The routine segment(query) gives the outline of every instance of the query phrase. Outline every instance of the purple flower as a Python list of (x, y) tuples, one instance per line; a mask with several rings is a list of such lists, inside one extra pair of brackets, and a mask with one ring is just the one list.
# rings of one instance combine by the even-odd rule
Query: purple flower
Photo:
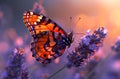
[(93, 32), (93, 34), (90, 34), (90, 33), (82, 37), (78, 47), (76, 47), (75, 51), (70, 54), (67, 56), (68, 60), (68, 67), (74, 66), (77, 67), (81, 65), (86, 60), (97, 51), (98, 51), (98, 50), (103, 44), (103, 40), (106, 36), (107, 34), (107, 30), (102, 27), (99, 27), (98, 29)]
[(120, 37), (118, 37), (118, 39), (115, 44), (115, 45), (111, 47), (113, 51), (118, 52), (120, 52)]
[(29, 79), (28, 72), (24, 64), (25, 60), (25, 58), (23, 54), (24, 50), (23, 52), (23, 49), (19, 49), (15, 48), (8, 62), (8, 66), (6, 67), (4, 73), (3, 71), (3, 75), (2, 79)]

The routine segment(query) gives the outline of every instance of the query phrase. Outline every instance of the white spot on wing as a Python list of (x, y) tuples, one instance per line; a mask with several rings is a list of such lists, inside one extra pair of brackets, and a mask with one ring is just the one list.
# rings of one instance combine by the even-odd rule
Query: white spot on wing
[(30, 15), (33, 15), (33, 12), (30, 12)]
[(29, 15), (29, 13), (25, 14), (28, 15)]
[(37, 18), (42, 19), (43, 16), (40, 16)]
[(38, 23), (34, 22), (35, 25), (38, 25), (36, 24)]
[(28, 15), (27, 18), (29, 17)]
[(38, 22), (40, 22), (40, 19), (37, 19)]
[(30, 25), (29, 21), (28, 24), (29, 25)]
[(30, 27), (33, 31), (33, 27), (31, 26)]
[(25, 15), (26, 15), (26, 13), (22, 14)]

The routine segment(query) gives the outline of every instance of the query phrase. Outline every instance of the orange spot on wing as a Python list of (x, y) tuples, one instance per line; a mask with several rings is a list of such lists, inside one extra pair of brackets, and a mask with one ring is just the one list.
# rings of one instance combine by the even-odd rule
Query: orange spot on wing
[(58, 32), (59, 28), (57, 26), (54, 30), (54, 32)]
[(58, 31), (61, 33), (59, 34), (64, 34), (63, 30)]
[(49, 30), (53, 30), (54, 24), (50, 23), (47, 25), (47, 26)]

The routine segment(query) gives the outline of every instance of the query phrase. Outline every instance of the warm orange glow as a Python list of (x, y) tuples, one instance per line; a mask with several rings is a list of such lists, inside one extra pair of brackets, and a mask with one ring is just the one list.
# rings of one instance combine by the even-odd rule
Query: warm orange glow
[(116, 28), (119, 28), (120, 26), (120, 10), (118, 9), (119, 10), (115, 10), (110, 13), (110, 18), (111, 22), (115, 25)]
[[(103, 50), (104, 50), (108, 51), (109, 47), (110, 46), (114, 43), (117, 37), (120, 36), (120, 0), (94, 0), (90, 2), (86, 2), (90, 0), (85, 0), (87, 1), (79, 1), (75, 3), (74, 1), (70, 4), (73, 4), (78, 13), (74, 16), (76, 16), (74, 20), (74, 24), (72, 24), (76, 26), (73, 28), (71, 29), (73, 29), (75, 33), (84, 33), (89, 29), (93, 30), (92, 31), (96, 29), (98, 27), (103, 26), (108, 29), (108, 35), (104, 43), (104, 45), (105, 45)], [(81, 18), (79, 22), (76, 22), (78, 19), (79, 16)], [(91, 4), (92, 3), (94, 4)], [(82, 5), (83, 4), (85, 5)]]

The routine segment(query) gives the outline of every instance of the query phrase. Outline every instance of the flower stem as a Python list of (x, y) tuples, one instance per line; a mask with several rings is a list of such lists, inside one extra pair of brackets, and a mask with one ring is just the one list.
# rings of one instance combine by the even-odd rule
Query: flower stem
[(66, 65), (64, 65), (64, 66), (55, 72), (46, 79), (50, 79), (54, 76), (61, 71), (66, 68)]

